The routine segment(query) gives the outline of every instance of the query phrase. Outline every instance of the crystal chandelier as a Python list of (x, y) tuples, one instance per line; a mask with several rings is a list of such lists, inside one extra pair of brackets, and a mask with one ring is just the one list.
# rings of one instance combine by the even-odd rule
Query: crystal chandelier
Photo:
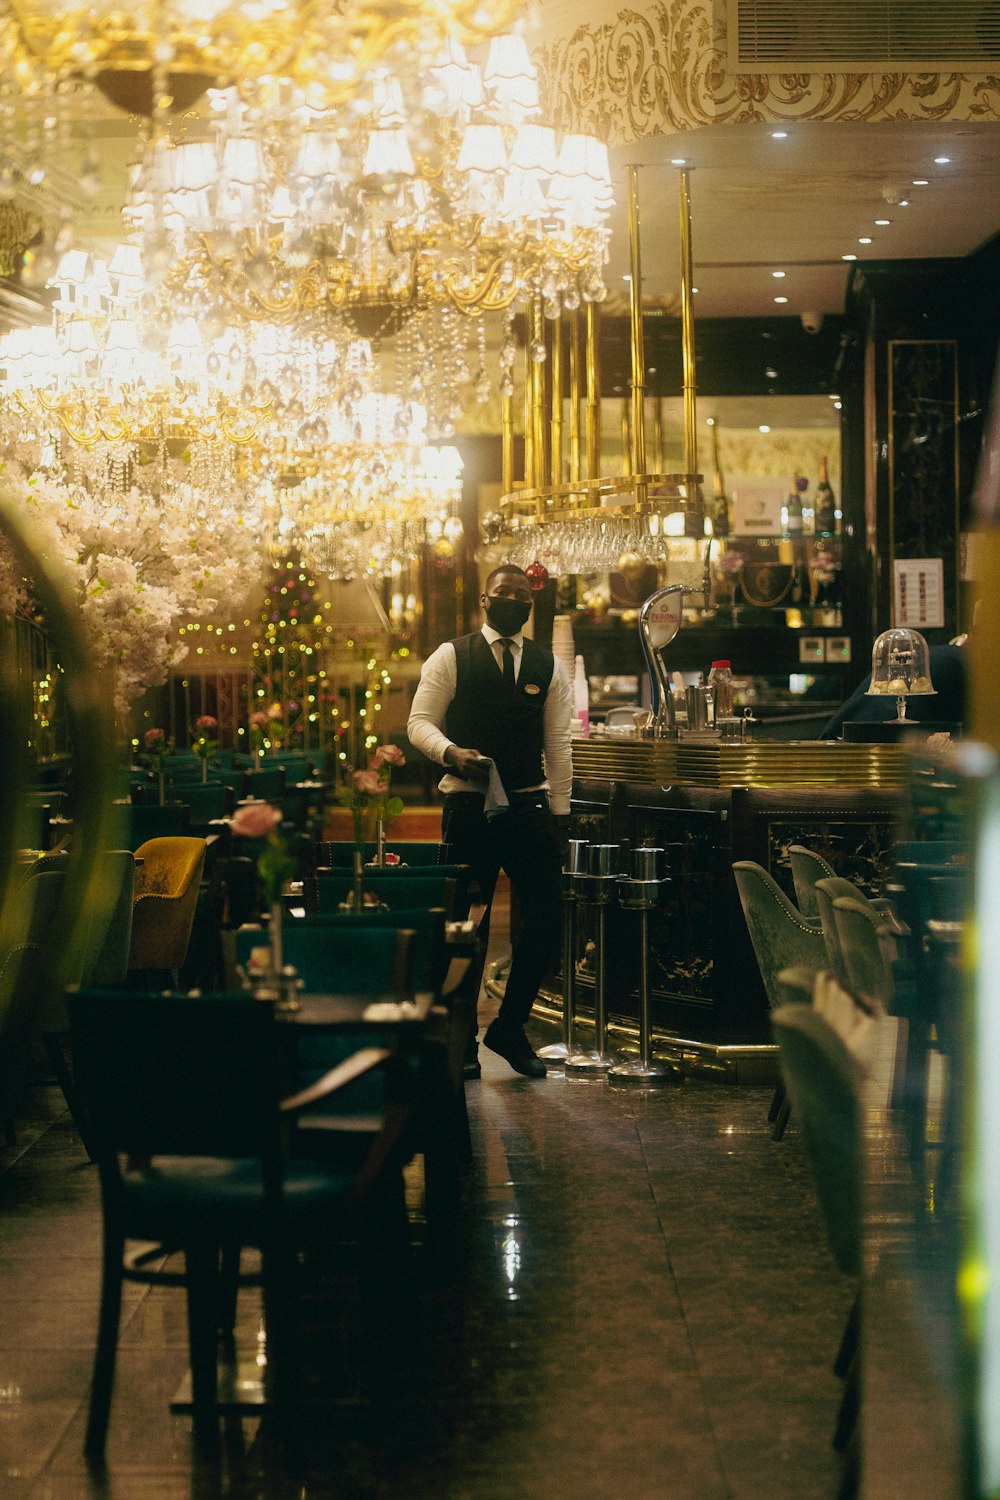
[(360, 83), (349, 110), (319, 111), (294, 90), (277, 89), (269, 108), (248, 112), (235, 90), (210, 95), (216, 118), (185, 123), (182, 139), (152, 141), (134, 180), (125, 213), (143, 231), (148, 264), (173, 259), (177, 289), (193, 278), (212, 306), (237, 310), (246, 319), (282, 319), (316, 307), (406, 310), (425, 303), (449, 303), (465, 312), (496, 311), (536, 301), (549, 317), (602, 297), (612, 201), (607, 150), (597, 138), (573, 133), (561, 138), (542, 120), (537, 76), (521, 36), (495, 37), (482, 64), (469, 60), (454, 34), (430, 67), (374, 71)]
[(84, 4), (60, 4), (58, 0), (8, 0), (2, 18), (5, 59), (17, 86), (29, 92), (83, 78), (91, 81), (114, 103), (134, 113), (151, 114), (158, 109), (188, 110), (210, 84), (238, 84), (250, 98), (277, 77), (292, 81), (324, 108), (350, 99), (359, 78), (382, 59), (433, 55), (447, 32), (472, 41), (498, 32), (510, 21), (514, 0), (295, 0), (254, 0), (248, 4), (224, 0), (156, 0), (128, 9), (115, 0), (89, 0)]

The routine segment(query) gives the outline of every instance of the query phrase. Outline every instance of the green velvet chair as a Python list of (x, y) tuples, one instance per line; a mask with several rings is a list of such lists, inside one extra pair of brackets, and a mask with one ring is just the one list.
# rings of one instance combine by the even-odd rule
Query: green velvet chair
[[(810, 1005), (792, 1004), (778, 1007), (771, 1015), (772, 1028), (779, 1048), (782, 1070), (815, 1188), (831, 1251), (843, 1276), (860, 1281), (862, 1236), (861, 1101), (862, 1069), (834, 1029)], [(846, 1380), (833, 1442), (838, 1448), (846, 1447), (855, 1429), (860, 1387), (857, 1357), (859, 1302), (855, 1300), (833, 1369)]]
[(802, 845), (793, 845), (788, 848), (797, 904), (802, 915), (813, 920), (820, 918), (815, 892), (815, 887), (818, 880), (835, 876), (836, 872), (824, 857)]
[[(247, 996), (167, 997), (83, 990), (69, 997), (78, 1082), (91, 1122), (100, 1174), (104, 1237), (100, 1314), (85, 1449), (95, 1461), (104, 1451), (114, 1382), (123, 1282), (184, 1287), (187, 1293), (195, 1435), (204, 1442), (216, 1439), (218, 1333), (231, 1333), (235, 1312), (235, 1281), (262, 1284), (268, 1337), (266, 1376), (269, 1395), (288, 1424), (298, 1411), (298, 1251), (326, 1252), (347, 1226), (357, 1228), (361, 1199), (373, 1209), (362, 1257), (362, 1271), (395, 1243), (397, 1275), (405, 1249), (406, 1227), (402, 1182), (393, 1148), (405, 1122), (405, 1084), (360, 1163), (320, 1163), (289, 1155), (289, 1126), (310, 1107), (377, 1069), (390, 1069), (396, 1061), (389, 1047), (364, 1047), (306, 1090), (294, 1086), (291, 1028), (276, 1020), (272, 1006)], [(260, 1274), (238, 1277), (240, 1252), (245, 1246), (261, 1250)], [(182, 1271), (162, 1262), (167, 1252), (183, 1254)]]
[(167, 971), (172, 977), (175, 987), (186, 957), (197, 904), (206, 848), (205, 839), (186, 837), (151, 838), (136, 850), (136, 859), (142, 861), (137, 870), (131, 941), (128, 967), (131, 972)]
[[(390, 908), (423, 906), (444, 908), (448, 920), (464, 918), (468, 911), (467, 879), (468, 866), (441, 866), (437, 867), (415, 867), (410, 870), (366, 869), (364, 876), (364, 889)], [(336, 912), (352, 893), (353, 877), (346, 871), (335, 870), (327, 872), (319, 871), (315, 878), (315, 909), (320, 914)]]

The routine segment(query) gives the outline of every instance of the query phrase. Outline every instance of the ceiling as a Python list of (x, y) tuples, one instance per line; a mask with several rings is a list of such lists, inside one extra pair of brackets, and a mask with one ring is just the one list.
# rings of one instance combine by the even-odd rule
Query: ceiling
[[(690, 167), (696, 317), (761, 317), (842, 313), (851, 253), (860, 260), (966, 256), (1000, 230), (1000, 123), (936, 122), (727, 124), (651, 138), (611, 152), (616, 198), (607, 280), (613, 306), (623, 304), (628, 289), (627, 166), (634, 162), (639, 170), (643, 293), (669, 307), (676, 303), (680, 285), (678, 174), (670, 159), (683, 157)], [(72, 205), (77, 240), (94, 245), (119, 238), (129, 162), (137, 159), (140, 148), (137, 122), (102, 101), (73, 127), (63, 157), (50, 171), (45, 187), (50, 224), (54, 197)], [(89, 174), (96, 178), (89, 192), (80, 191)]]
[[(735, 317), (842, 313), (851, 253), (861, 261), (966, 256), (1000, 230), (1000, 124), (901, 122), (868, 124), (832, 123), (717, 125), (640, 142), (612, 153), (617, 206), (607, 279), (611, 292), (621, 291), (630, 265), (626, 217), (627, 165), (638, 164), (643, 296), (671, 298), (680, 286), (678, 171), (670, 159), (683, 157), (690, 167), (696, 316)], [(778, 269), (787, 273), (779, 282), (771, 274)], [(875, 219), (892, 221), (877, 228)]]

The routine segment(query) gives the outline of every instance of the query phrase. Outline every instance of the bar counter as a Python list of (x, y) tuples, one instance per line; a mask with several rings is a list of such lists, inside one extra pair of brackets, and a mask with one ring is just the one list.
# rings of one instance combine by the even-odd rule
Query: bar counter
[[(766, 1000), (732, 874), (733, 861), (750, 859), (764, 866), (794, 901), (788, 847), (801, 843), (824, 855), (836, 869), (874, 896), (890, 871), (892, 842), (910, 757), (898, 745), (824, 742), (611, 739), (594, 737), (574, 741), (573, 837), (622, 846), (620, 868), (627, 869), (628, 849), (642, 845), (662, 847), (669, 882), (649, 921), (655, 1054), (688, 1069), (750, 1081), (764, 1080), (775, 1070)], [(638, 1003), (638, 930), (636, 914), (612, 902), (606, 917), (608, 996), (611, 1045), (634, 1049)], [(593, 1000), (592, 914), (584, 904), (578, 912), (577, 1009), (586, 1030)], [(559, 987), (540, 994), (535, 1015), (551, 1022), (562, 1012)]]

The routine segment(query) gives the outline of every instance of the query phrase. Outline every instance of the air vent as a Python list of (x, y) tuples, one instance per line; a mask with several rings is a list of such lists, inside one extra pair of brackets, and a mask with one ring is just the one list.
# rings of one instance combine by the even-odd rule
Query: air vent
[(993, 72), (1000, 61), (1000, 0), (728, 0), (729, 68), (737, 72)]

